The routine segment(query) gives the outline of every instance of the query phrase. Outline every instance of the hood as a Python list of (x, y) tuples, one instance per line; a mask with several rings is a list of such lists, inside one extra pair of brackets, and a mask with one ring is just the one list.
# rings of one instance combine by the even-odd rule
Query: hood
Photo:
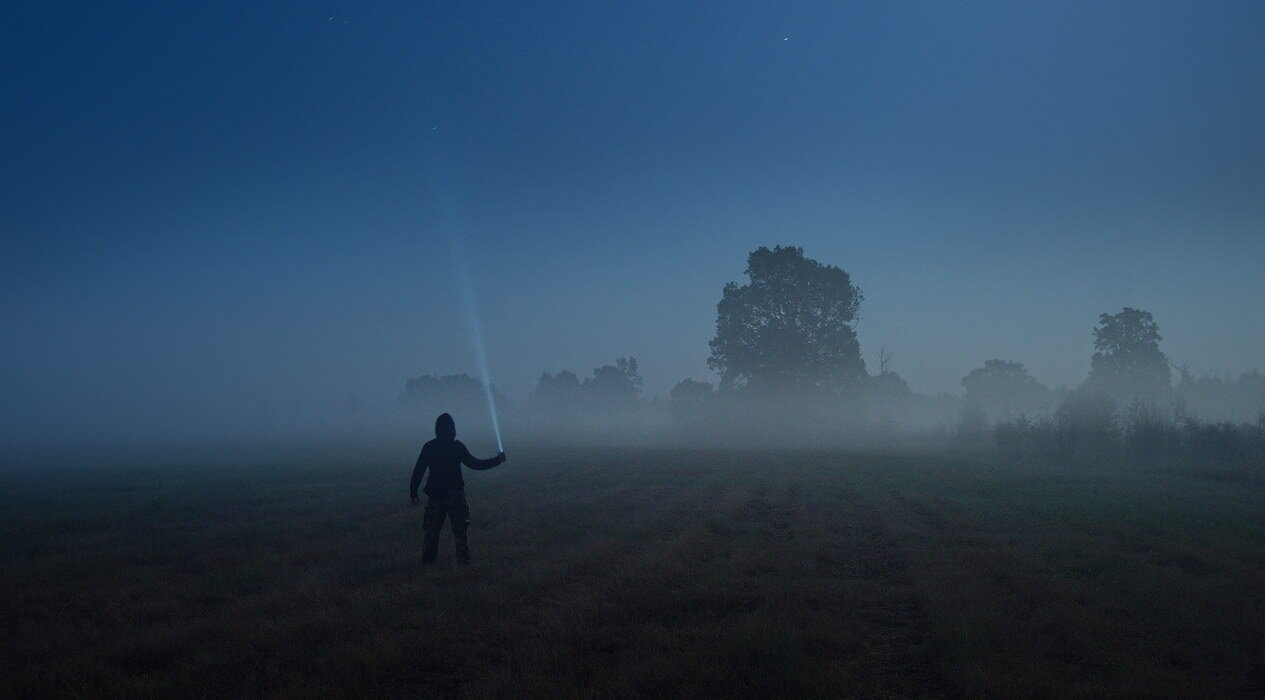
[(449, 413), (443, 413), (436, 419), (435, 428), (435, 433), (437, 438), (454, 439), (456, 435), (455, 421)]

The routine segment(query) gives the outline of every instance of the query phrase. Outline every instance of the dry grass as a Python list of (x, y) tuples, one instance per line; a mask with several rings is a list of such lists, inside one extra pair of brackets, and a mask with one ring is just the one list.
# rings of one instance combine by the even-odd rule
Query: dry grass
[(817, 453), (569, 450), (525, 453), (501, 469), (470, 475), (472, 567), (454, 566), (447, 532), (434, 570), (420, 567), (420, 510), (405, 505), (409, 463), (262, 468), (75, 471), (0, 474), (3, 503), (0, 592), (7, 628), (0, 650), (3, 696), (331, 695), (556, 696), (805, 696), (1262, 695), (1265, 689), (1265, 490), (1143, 474), (998, 469), (927, 459)]

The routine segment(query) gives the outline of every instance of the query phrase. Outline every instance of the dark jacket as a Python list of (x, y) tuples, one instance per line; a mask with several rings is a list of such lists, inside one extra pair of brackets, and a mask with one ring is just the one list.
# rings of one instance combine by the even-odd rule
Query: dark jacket
[(473, 458), (463, 443), (455, 439), (455, 423), (449, 414), (444, 413), (437, 419), (435, 427), (436, 438), (425, 443), (420, 453), (413, 471), (410, 486), (410, 495), (415, 499), (424, 473), (429, 467), (430, 473), (423, 491), (429, 496), (434, 497), (464, 486), (461, 470), (461, 464), (476, 470), (489, 469), (501, 463), (499, 456), (484, 460)]

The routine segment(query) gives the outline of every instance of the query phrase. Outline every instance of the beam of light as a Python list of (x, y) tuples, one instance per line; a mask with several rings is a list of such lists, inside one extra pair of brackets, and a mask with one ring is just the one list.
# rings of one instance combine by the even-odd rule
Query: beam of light
[(471, 338), (483, 384), (486, 400), (496, 437), (499, 453), (504, 451), (498, 416), (493, 393), (490, 372), (483, 337), (482, 326), (468, 268), (465, 259), (454, 242), (453, 249), (454, 264), (453, 268), (461, 295)]
[[(483, 330), (466, 255), (457, 234), (463, 230), (458, 200), (449, 188), (447, 173), (451, 170), (442, 139), (435, 141), (428, 141), (423, 150), (423, 157), (432, 163), (428, 189), (437, 205), (439, 230), (447, 232), (452, 264), (451, 268), (462, 300), (471, 339), (483, 385), (486, 401), (496, 438), (499, 452), (505, 452), (492, 387), (490, 371), (483, 336)], [(432, 126), (431, 131), (438, 132), (437, 127)]]

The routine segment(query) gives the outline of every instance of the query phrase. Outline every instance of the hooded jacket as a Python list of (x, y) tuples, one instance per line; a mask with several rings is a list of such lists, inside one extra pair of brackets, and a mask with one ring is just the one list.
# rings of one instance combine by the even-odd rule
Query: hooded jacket
[(417, 498), (419, 485), (425, 472), (429, 469), (430, 475), (422, 491), (431, 497), (440, 496), (454, 489), (465, 488), (461, 470), (461, 464), (476, 470), (487, 470), (501, 463), (499, 457), (482, 460), (474, 458), (463, 443), (455, 439), (456, 434), (455, 421), (447, 412), (437, 418), (435, 425), (436, 437), (424, 444), (414, 468), (410, 485), (410, 497)]

